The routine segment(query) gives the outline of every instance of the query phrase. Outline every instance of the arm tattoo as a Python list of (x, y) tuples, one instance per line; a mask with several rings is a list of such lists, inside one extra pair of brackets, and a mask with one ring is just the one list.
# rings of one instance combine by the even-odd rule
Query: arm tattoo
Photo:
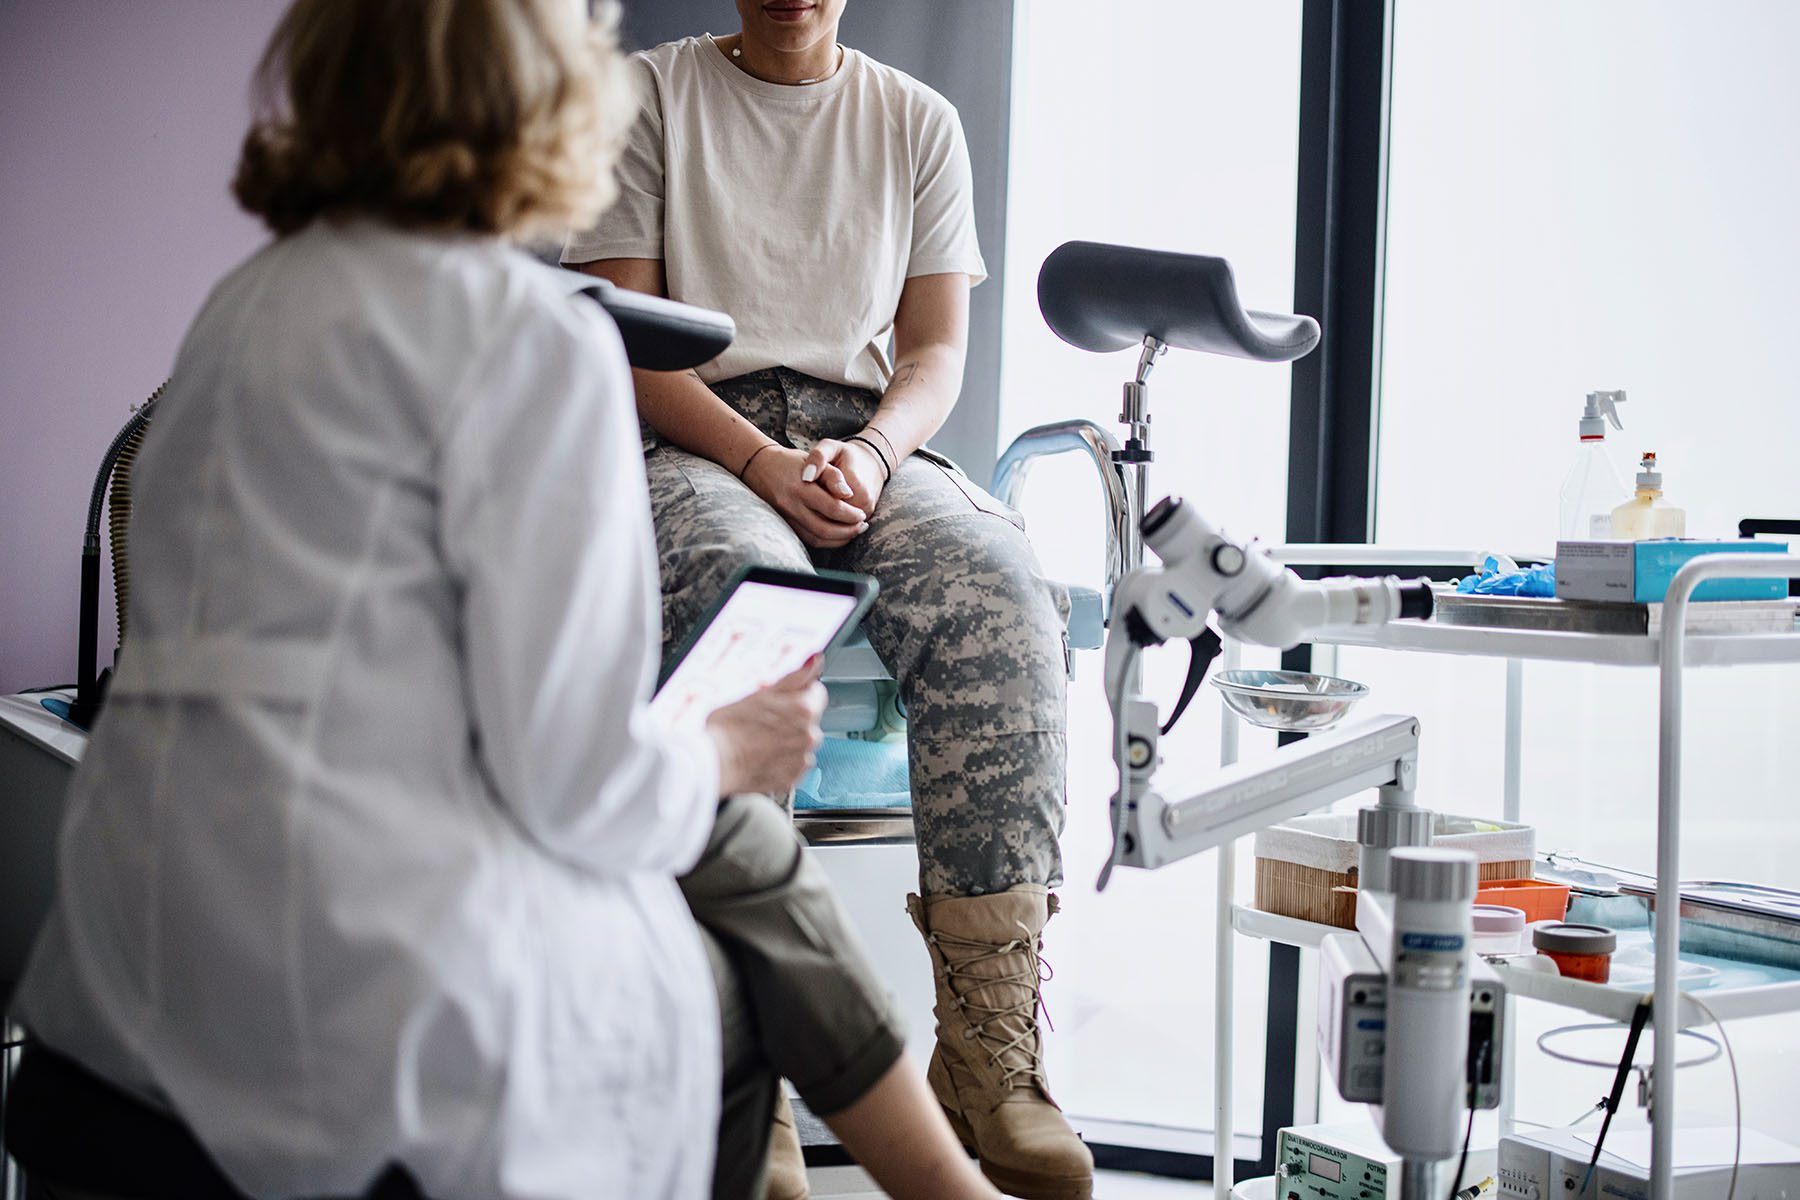
[(902, 364), (896, 369), (889, 384), (889, 391), (897, 390), (912, 384), (917, 372), (917, 363), (908, 361)]

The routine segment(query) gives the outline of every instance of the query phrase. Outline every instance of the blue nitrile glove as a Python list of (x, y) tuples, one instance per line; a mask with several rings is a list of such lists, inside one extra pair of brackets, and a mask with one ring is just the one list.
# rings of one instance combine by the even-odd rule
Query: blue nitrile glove
[(1488, 555), (1478, 573), (1463, 578), (1456, 586), (1456, 592), (1463, 594), (1538, 597), (1555, 597), (1554, 562), (1527, 568), (1519, 568), (1509, 561), (1504, 566), (1497, 556)]

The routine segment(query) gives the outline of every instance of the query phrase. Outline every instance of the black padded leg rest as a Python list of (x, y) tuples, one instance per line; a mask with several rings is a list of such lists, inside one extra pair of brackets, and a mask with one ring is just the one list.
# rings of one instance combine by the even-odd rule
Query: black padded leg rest
[(1315, 320), (1303, 315), (1266, 313), (1241, 307), (1230, 264), (1219, 258), (1073, 240), (1056, 248), (1041, 266), (1038, 283), (1040, 310), (1051, 330), (1079, 349), (1103, 353), (1140, 345), (1148, 334), (1175, 348), (1271, 362), (1287, 362), (1309, 353), (1319, 342), (1320, 330)]
[[(9, 1093), (4, 1144), (28, 1175), (48, 1183), (124, 1200), (248, 1200), (219, 1170), (191, 1132), (180, 1121), (150, 1107), (63, 1056), (38, 1045), (24, 1050)], [(388, 1172), (362, 1200), (424, 1200), (409, 1176), (397, 1168)]]

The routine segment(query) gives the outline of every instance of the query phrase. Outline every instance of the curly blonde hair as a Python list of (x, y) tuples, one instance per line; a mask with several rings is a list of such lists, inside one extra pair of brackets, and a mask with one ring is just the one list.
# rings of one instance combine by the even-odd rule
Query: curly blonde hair
[(281, 235), (320, 217), (371, 216), (405, 228), (489, 233), (518, 238), (553, 236), (590, 225), (615, 195), (612, 169), (632, 113), (609, 3), (595, 21), (586, 20), (578, 0), (296, 0), (280, 22), (257, 70), (257, 114), (245, 138), (232, 190), (241, 204)]

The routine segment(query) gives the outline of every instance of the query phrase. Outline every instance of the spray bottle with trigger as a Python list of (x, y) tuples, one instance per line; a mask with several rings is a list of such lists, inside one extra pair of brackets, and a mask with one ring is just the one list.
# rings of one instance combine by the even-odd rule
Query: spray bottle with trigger
[(1623, 390), (1589, 391), (1579, 429), (1580, 442), (1575, 461), (1565, 478), (1559, 494), (1559, 538), (1563, 540), (1605, 539), (1612, 536), (1611, 515), (1615, 506), (1630, 493), (1606, 450), (1606, 424), (1609, 420), (1614, 428), (1623, 429), (1616, 407), (1628, 398)]

